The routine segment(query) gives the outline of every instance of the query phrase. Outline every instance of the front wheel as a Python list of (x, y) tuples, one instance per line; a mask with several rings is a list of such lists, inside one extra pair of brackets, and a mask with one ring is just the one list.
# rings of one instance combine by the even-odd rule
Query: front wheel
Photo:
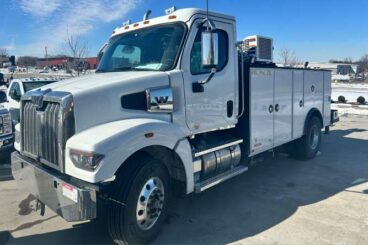
[(136, 166), (120, 176), (114, 188), (113, 200), (111, 203), (108, 211), (109, 215), (108, 219), (110, 235), (117, 244), (141, 244), (148, 243), (155, 239), (159, 233), (165, 221), (167, 211), (169, 196), (169, 175), (165, 166), (156, 160), (144, 157), (135, 160)]

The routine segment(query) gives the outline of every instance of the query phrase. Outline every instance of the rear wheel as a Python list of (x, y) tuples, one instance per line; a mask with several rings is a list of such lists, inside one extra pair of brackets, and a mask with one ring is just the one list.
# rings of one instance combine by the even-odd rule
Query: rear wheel
[(157, 161), (147, 157), (135, 159), (135, 166), (124, 173), (120, 176), (114, 187), (113, 201), (110, 202), (108, 213), (109, 232), (113, 240), (118, 244), (142, 244), (150, 242), (156, 238), (160, 231), (164, 223), (167, 211), (169, 196), (169, 175), (165, 166)]
[(313, 117), (309, 120), (308, 124), (306, 134), (300, 139), (294, 142), (290, 145), (287, 147), (290, 154), (296, 158), (306, 160), (314, 158), (319, 150), (321, 142), (322, 134), (321, 130), (322, 126), (321, 122), (318, 117)]

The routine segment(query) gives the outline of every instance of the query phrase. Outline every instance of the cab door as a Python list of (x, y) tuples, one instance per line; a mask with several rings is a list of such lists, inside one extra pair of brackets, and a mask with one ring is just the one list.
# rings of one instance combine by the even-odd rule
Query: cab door
[(235, 125), (238, 112), (238, 76), (236, 58), (235, 41), (233, 40), (235, 35), (234, 23), (227, 23), (214, 20), (219, 39), (219, 50), (217, 71), (211, 81), (203, 85), (203, 91), (199, 92), (193, 89), (193, 84), (207, 79), (210, 74), (210, 69), (205, 69), (201, 63), (201, 34), (206, 28), (197, 25), (203, 20), (199, 17), (192, 25), (191, 31), (188, 37), (184, 51), (181, 66), (183, 72), (185, 92), (186, 114), (186, 121), (189, 128), (192, 133), (198, 133)]
[(19, 82), (15, 81), (13, 82), (12, 82), (9, 88), (7, 98), (9, 102), (7, 104), (8, 109), (11, 115), (12, 120), (16, 122), (19, 122), (20, 120), (20, 100), (22, 93), (22, 91)]

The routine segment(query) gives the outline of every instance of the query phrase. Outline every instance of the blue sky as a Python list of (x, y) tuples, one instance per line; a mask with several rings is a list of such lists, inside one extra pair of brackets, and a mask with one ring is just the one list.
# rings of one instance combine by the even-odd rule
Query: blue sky
[[(368, 52), (368, 0), (362, 0), (209, 0), (210, 10), (222, 12), (236, 16), (237, 21), (238, 39), (255, 34), (265, 35), (274, 38), (275, 58), (277, 62), (280, 48), (286, 47), (294, 51), (299, 60), (318, 61), (327, 61), (331, 59), (343, 59), (348, 56), (356, 60)], [(54, 54), (66, 53), (65, 38), (67, 31), (88, 41), (90, 56), (95, 56), (99, 48), (108, 38), (114, 28), (121, 25), (123, 21), (129, 18), (135, 21), (141, 20), (145, 10), (149, 9), (153, 12), (152, 16), (158, 16), (164, 14), (164, 9), (174, 5), (179, 8), (192, 7), (205, 8), (205, 0), (0, 0), (0, 47), (6, 47), (12, 54), (44, 56), (44, 46), (48, 46), (49, 53)]]

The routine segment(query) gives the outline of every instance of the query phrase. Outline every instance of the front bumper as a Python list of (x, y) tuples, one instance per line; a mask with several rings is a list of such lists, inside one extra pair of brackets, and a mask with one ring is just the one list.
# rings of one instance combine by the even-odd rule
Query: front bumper
[(96, 218), (96, 191), (90, 188), (81, 186), (83, 185), (70, 184), (70, 179), (67, 183), (66, 177), (55, 173), (41, 166), (37, 163), (21, 155), (17, 152), (12, 153), (12, 169), (13, 175), (17, 182), (19, 187), (30, 191), (35, 197), (62, 217), (67, 221), (79, 221), (88, 220)]
[(12, 135), (6, 135), (8, 136), (4, 136), (0, 137), (0, 154), (11, 153), (9, 152), (13, 149), (14, 141), (14, 136)]

